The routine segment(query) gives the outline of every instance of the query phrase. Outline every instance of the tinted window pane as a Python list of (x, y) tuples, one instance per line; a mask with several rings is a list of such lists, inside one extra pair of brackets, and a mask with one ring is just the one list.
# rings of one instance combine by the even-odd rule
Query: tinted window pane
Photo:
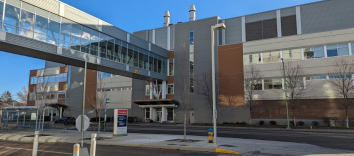
[(126, 63), (127, 61), (126, 62), (127, 56), (127, 43), (123, 42), (122, 41), (122, 46), (121, 57), (122, 61), (121, 59), (122, 63)]
[(113, 60), (113, 55), (114, 47), (114, 43), (109, 41), (107, 43), (107, 58), (111, 60)]
[(154, 59), (151, 53), (149, 53), (149, 69), (150, 71), (154, 71)]
[(2, 20), (3, 8), (3, 2), (0, 2), (0, 24)]
[(128, 51), (127, 60), (127, 64), (131, 65), (132, 67), (134, 65), (133, 61), (133, 57), (134, 53), (133, 50), (133, 46), (129, 45), (128, 46)]
[(82, 27), (81, 45), (81, 51), (87, 53), (89, 53), (90, 45), (91, 33), (91, 29), (84, 27)]
[(47, 32), (48, 26), (48, 19), (41, 16), (36, 15), (38, 16), (36, 16), (35, 29), (35, 33), (34, 38), (42, 41), (46, 41)]
[(99, 47), (100, 57), (106, 58), (107, 46), (107, 36), (101, 33), (100, 34), (100, 42)]
[(80, 51), (80, 46), (81, 32), (81, 28), (79, 29), (76, 28), (78, 27), (73, 27), (78, 24), (74, 24), (72, 25), (71, 34), (71, 49), (73, 49), (79, 51)]
[(12, 6), (7, 4), (6, 6), (5, 13), (4, 24), (4, 28), (3, 30), (13, 33), (18, 34), (19, 18), (20, 12), (19, 8)]
[(121, 62), (120, 57), (121, 59), (121, 42), (119, 40), (115, 40), (114, 56), (114, 60), (118, 62)]
[(20, 31), (20, 35), (26, 36), (31, 38), (33, 37), (34, 21), (34, 16), (35, 18), (34, 14), (28, 11), (24, 10), (22, 10), (21, 13), (21, 18)]
[(57, 22), (50, 20), (49, 21), (48, 36), (47, 42), (50, 43), (58, 45), (59, 43), (59, 36), (60, 24)]
[(134, 66), (137, 67), (139, 66), (139, 62), (138, 58), (139, 58), (138, 48), (135, 47), (134, 50)]
[(99, 38), (99, 32), (92, 30), (91, 29), (91, 33), (90, 37), (91, 35), (90, 43), (91, 47), (90, 52), (90, 54), (98, 56)]
[(71, 35), (71, 24), (69, 23), (62, 23), (61, 26), (61, 31), (60, 40), (61, 40), (60, 42), (61, 46), (68, 48), (70, 47)]

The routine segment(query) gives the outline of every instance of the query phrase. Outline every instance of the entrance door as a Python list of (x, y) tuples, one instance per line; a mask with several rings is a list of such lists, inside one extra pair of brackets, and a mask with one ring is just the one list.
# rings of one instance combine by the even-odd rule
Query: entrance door
[(190, 123), (195, 123), (195, 115), (194, 111), (190, 111)]
[(161, 121), (162, 113), (162, 111), (156, 111), (157, 115), (156, 117), (156, 121), (159, 122)]

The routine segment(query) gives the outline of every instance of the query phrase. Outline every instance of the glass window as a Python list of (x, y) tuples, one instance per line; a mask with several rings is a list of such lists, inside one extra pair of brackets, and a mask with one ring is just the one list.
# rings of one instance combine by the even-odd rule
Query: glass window
[(145, 69), (144, 68), (144, 64), (145, 66), (144, 59), (144, 53), (143, 55), (144, 51), (141, 49), (139, 49), (139, 68)]
[(127, 64), (132, 65), (130, 66), (134, 66), (134, 62), (133, 58), (134, 54), (134, 49), (133, 51), (134, 47), (132, 45), (128, 44), (128, 51), (127, 60)]
[(253, 82), (249, 81), (246, 85), (245, 83), (245, 89), (248, 90), (251, 88), (249, 87), (253, 87), (253, 90), (262, 90), (262, 81), (256, 82), (254, 83), (257, 83), (253, 86), (251, 86), (252, 84), (251, 83)]
[(46, 39), (47, 35), (48, 23), (48, 19), (44, 17), (37, 15), (36, 16), (35, 28), (34, 32), (35, 30), (34, 38), (38, 40), (44, 41), (44, 42), (48, 41)]
[(149, 52), (149, 69), (150, 71), (154, 71), (154, 61), (153, 54)]
[(99, 32), (97, 31), (91, 30), (91, 33), (90, 38), (91, 36), (90, 43), (91, 47), (90, 50), (90, 54), (97, 56), (98, 56), (99, 42)]
[(44, 82), (44, 78), (42, 77), (38, 77), (37, 80), (37, 84), (40, 84)]
[(148, 85), (146, 85), (146, 93), (145, 91), (146, 95), (150, 95), (150, 86)]
[(157, 61), (158, 61), (158, 73), (160, 73), (161, 75), (162, 71), (162, 64), (163, 66), (162, 61), (160, 56)]
[(174, 74), (174, 59), (169, 59), (169, 76), (173, 76)]
[(282, 80), (280, 79), (265, 79), (264, 82), (264, 88), (265, 90), (274, 89), (282, 89)]
[(305, 48), (304, 51), (304, 58), (306, 59), (321, 58), (325, 57), (324, 52), (324, 47), (313, 47), (311, 48)]
[(168, 84), (168, 94), (174, 94), (174, 84)]
[(135, 67), (139, 67), (139, 51), (138, 53), (139, 50), (138, 49), (140, 48), (134, 47), (134, 65)]
[(121, 59), (122, 63), (127, 63), (127, 43), (123, 42), (122, 41), (122, 46), (121, 57), (122, 61)]
[(107, 55), (107, 36), (101, 33), (100, 34), (100, 40), (99, 47), (100, 57), (105, 58), (107, 58), (106, 53)]
[(20, 9), (11, 5), (7, 4), (6, 4), (4, 20), (4, 24), (3, 29), (4, 30), (8, 32), (18, 34), (18, 32)]
[(345, 79), (352, 78), (352, 75), (331, 75), (330, 74), (329, 79), (339, 79), (339, 78), (343, 79), (344, 78)]
[(149, 59), (148, 52), (144, 50), (144, 65), (145, 63), (144, 68), (145, 70), (149, 70)]
[(67, 81), (67, 73), (62, 73), (64, 74), (60, 74), (59, 81), (59, 82), (63, 82)]
[(174, 119), (173, 120), (174, 114), (174, 108), (167, 108), (167, 120), (169, 121), (173, 121)]
[(85, 53), (90, 53), (90, 49), (91, 35), (91, 29), (84, 27), (82, 27), (81, 43), (81, 51)]
[(58, 99), (65, 99), (65, 91), (58, 91)]
[(340, 56), (342, 56), (349, 55), (349, 51), (348, 44), (337, 44), (339, 45), (335, 45), (327, 46), (327, 57)]
[(326, 80), (327, 78), (327, 76), (326, 75), (323, 75), (319, 76), (312, 76), (306, 77), (306, 80)]
[(190, 78), (190, 93), (194, 93), (194, 78)]
[(37, 84), (37, 77), (31, 77), (31, 84)]
[(70, 48), (74, 50), (80, 51), (80, 46), (81, 48), (80, 42), (82, 34), (81, 30), (81, 26), (79, 24), (73, 23), (71, 29), (71, 41)]
[(269, 52), (263, 53), (263, 63), (272, 62), (279, 62), (280, 60), (280, 52), (278, 51), (274, 51), (276, 52)]
[(162, 59), (162, 73), (165, 75), (167, 75), (167, 59), (163, 58)]
[(29, 101), (33, 101), (36, 100), (36, 93), (29, 93)]
[(34, 13), (24, 10), (22, 10), (21, 13), (21, 22), (19, 31), (20, 35), (22, 35), (28, 37), (33, 38), (33, 32), (35, 20), (34, 19), (35, 16)]
[(122, 51), (121, 46), (121, 41), (120, 41), (116, 39), (115, 41), (114, 56), (114, 60), (118, 62), (121, 62), (121, 49)]
[(0, 1), (0, 29), (1, 27), (2, 23), (2, 19), (3, 15), (2, 17), (3, 13), (3, 6), (4, 6), (3, 2)]
[(114, 48), (114, 39), (109, 37), (108, 36), (107, 45), (107, 58), (111, 60), (114, 60), (113, 56)]
[(71, 36), (71, 28), (72, 26), (71, 21), (67, 20), (63, 18), (62, 21), (61, 25), (60, 44), (61, 46), (66, 48), (70, 48)]
[(57, 22), (52, 20), (49, 20), (48, 36), (47, 41), (47, 42), (52, 44), (59, 45), (59, 37), (60, 23)]
[(43, 98), (43, 93), (37, 93), (36, 98), (36, 100), (42, 100)]
[(261, 63), (261, 54), (259, 53), (260, 54), (256, 54), (244, 55), (244, 64), (257, 64)]
[(189, 46), (189, 52), (194, 52), (194, 30), (190, 30), (190, 39), (189, 44), (190, 48)]
[(150, 118), (150, 108), (145, 108), (145, 113), (146, 111), (145, 116), (145, 118), (148, 118), (146, 119)]
[(157, 55), (154, 55), (153, 53), (154, 59), (154, 72), (156, 72), (157, 74), (158, 70), (158, 62)]
[(193, 75), (194, 73), (194, 54), (190, 54), (190, 75)]
[(282, 56), (284, 60), (284, 61), (293, 60), (301, 60), (302, 58), (302, 49), (293, 49), (289, 50), (283, 50), (282, 52)]

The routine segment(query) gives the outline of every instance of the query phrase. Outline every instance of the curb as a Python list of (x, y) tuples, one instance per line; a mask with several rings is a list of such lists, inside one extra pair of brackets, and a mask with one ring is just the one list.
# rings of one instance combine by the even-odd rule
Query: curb
[[(152, 148), (159, 149), (178, 150), (191, 151), (206, 152), (215, 153), (234, 154), (242, 154), (237, 152), (223, 149), (210, 147), (211, 148), (200, 147), (196, 147), (176, 146), (157, 145), (137, 144), (128, 144), (116, 143), (112, 143), (96, 142), (96, 145), (103, 145), (118, 146), (133, 147)], [(0, 140), (10, 141), (27, 142), (33, 142), (34, 138), (25, 138), (22, 136), (21, 136), (13, 138), (11, 137), (4, 138), (0, 138)], [(78, 143), (81, 141), (57, 140), (52, 140), (48, 139), (46, 140), (39, 140), (39, 143), (71, 143), (73, 144)], [(91, 144), (91, 142), (89, 141), (84, 141), (85, 144)]]

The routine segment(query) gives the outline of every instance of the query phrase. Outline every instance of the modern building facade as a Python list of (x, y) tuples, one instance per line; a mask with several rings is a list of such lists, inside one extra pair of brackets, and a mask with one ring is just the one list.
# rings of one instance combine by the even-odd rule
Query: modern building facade
[[(80, 26), (81, 35), (72, 35), (69, 40), (58, 37), (58, 43), (63, 50), (68, 49), (85, 53), (94, 56), (102, 61), (111, 61), (116, 64), (102, 63), (101, 67), (96, 65), (88, 70), (86, 95), (97, 93), (97, 88), (89, 87), (89, 83), (97, 83), (97, 70), (121, 76), (104, 78), (111, 88), (107, 89), (117, 103), (117, 107), (130, 109), (130, 116), (139, 117), (146, 121), (152, 120), (159, 122), (183, 122), (184, 116), (182, 109), (179, 104), (181, 91), (183, 86), (179, 85), (181, 80), (186, 80), (188, 85), (188, 94), (195, 96), (187, 115), (189, 122), (194, 123), (210, 123), (212, 119), (212, 110), (207, 106), (208, 102), (199, 95), (202, 89), (201, 76), (211, 74), (211, 45), (214, 40), (217, 73), (225, 80), (226, 86), (219, 81), (218, 94), (219, 99), (234, 98), (232, 102), (221, 100), (218, 107), (218, 122), (248, 122), (251, 116), (254, 124), (261, 120), (277, 120), (279, 124), (285, 124), (286, 116), (285, 97), (283, 92), (284, 86), (284, 81), (279, 70), (282, 64), (281, 60), (301, 65), (305, 72), (302, 83), (307, 92), (296, 109), (296, 118), (305, 122), (319, 121), (324, 117), (344, 119), (344, 110), (340, 108), (339, 103), (341, 97), (333, 91), (333, 87), (326, 81), (335, 77), (330, 72), (336, 60), (343, 58), (352, 61), (353, 57), (352, 46), (354, 42), (354, 22), (352, 18), (354, 2), (350, 0), (328, 0), (274, 10), (260, 13), (225, 19), (217, 16), (199, 20), (195, 15), (196, 9), (193, 5), (188, 10), (190, 14), (186, 22), (170, 23), (173, 13), (165, 12), (163, 26), (155, 29), (138, 31), (122, 37), (115, 33), (110, 33), (109, 28), (98, 24), (97, 31), (99, 35), (95, 37), (95, 30), (88, 33), (83, 29), (94, 27), (85, 25)], [(257, 84), (255, 103), (251, 109), (245, 107), (245, 101), (244, 72), (251, 64), (260, 70), (262, 77), (261, 83)], [(80, 64), (74, 72), (75, 64), (71, 64), (71, 76), (80, 73), (76, 80), (70, 80), (70, 89), (78, 89), (70, 92), (70, 100), (76, 92), (78, 97), (82, 97), (83, 70)], [(117, 85), (121, 79), (127, 79), (122, 76), (129, 77), (132, 89), (129, 96), (122, 92), (120, 98), (114, 92), (129, 85)], [(26, 9), (24, 3), (29, 3), (39, 8), (52, 12), (56, 7), (50, 8), (40, 2), (24, 1), (20, 3), (22, 9)], [(78, 99), (67, 104), (74, 113), (80, 109), (82, 100)], [(223, 22), (227, 29), (215, 31), (214, 38), (212, 38), (211, 26)], [(3, 15), (3, 30), (9, 32), (11, 23), (7, 23), (6, 5)], [(59, 68), (70, 63), (53, 59), (47, 59), (50, 61), (63, 63), (54, 67)], [(109, 38), (109, 34), (115, 34), (119, 36), (113, 40)], [(59, 18), (63, 21), (62, 11), (57, 10)], [(45, 0), (45, 3), (52, 3), (62, 2), (52, 0)], [(71, 24), (71, 33), (75, 33), (76, 28)], [(50, 41), (53, 37), (46, 35), (46, 42)], [(77, 19), (78, 24), (86, 22)], [(78, 88), (72, 87), (74, 83), (78, 84)], [(64, 13), (64, 17), (73, 12)], [(101, 26), (106, 32), (100, 32)], [(46, 69), (55, 66), (46, 65)], [(90, 33), (89, 39), (84, 38)], [(100, 40), (101, 36), (108, 38)], [(78, 41), (81, 46), (75, 46)], [(13, 27), (14, 31), (21, 30)], [(13, 0), (6, 0), (11, 4)], [(114, 68), (123, 70), (118, 72)], [(91, 16), (84, 19), (90, 20)], [(51, 12), (49, 17), (51, 21)]]

